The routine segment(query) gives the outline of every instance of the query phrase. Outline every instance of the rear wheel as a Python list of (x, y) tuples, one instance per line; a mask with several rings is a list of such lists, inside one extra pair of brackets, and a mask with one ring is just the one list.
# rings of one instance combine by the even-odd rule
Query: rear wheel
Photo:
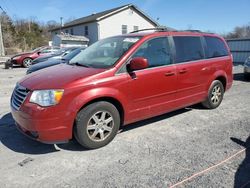
[(207, 99), (203, 102), (202, 101), (202, 105), (206, 108), (211, 109), (217, 108), (221, 103), (223, 99), (224, 93), (224, 88), (222, 83), (218, 80), (214, 80), (211, 85), (209, 90)]
[(30, 58), (25, 58), (23, 61), (23, 65), (26, 69), (27, 68), (31, 66), (32, 59)]
[(120, 125), (120, 116), (118, 111), (114, 105), (108, 102), (100, 101), (102, 102), (97, 102), (89, 105), (82, 109), (78, 114), (76, 120), (75, 130), (74, 131), (75, 137), (80, 144), (85, 147), (90, 149), (94, 149), (102, 147), (106, 145), (113, 140), (116, 135)]

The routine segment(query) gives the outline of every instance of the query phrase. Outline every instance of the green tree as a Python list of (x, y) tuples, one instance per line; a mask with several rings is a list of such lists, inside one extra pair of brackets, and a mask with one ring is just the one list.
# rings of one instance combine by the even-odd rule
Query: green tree
[(51, 35), (49, 31), (51, 29), (54, 27), (58, 26), (59, 24), (53, 20), (48, 22), (47, 24), (43, 24), (36, 20), (36, 18), (32, 17), (28, 19), (21, 19), (17, 18), (14, 20), (5, 13), (0, 14), (0, 18), (2, 22), (2, 29), (4, 45), (6, 49), (17, 48), (22, 50), (23, 51), (31, 50), (40, 46), (48, 45), (48, 41), (51, 40)]

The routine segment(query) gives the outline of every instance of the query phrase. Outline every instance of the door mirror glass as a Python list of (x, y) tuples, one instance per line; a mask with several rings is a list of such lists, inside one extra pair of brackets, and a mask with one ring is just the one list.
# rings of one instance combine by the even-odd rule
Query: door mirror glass
[(146, 59), (142, 57), (136, 57), (132, 59), (128, 65), (128, 70), (131, 71), (139, 70), (148, 68), (149, 67), (147, 59)]

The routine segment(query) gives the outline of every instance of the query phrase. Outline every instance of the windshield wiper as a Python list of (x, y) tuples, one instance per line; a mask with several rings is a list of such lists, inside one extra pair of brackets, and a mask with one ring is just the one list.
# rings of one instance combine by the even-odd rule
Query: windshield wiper
[(91, 66), (85, 65), (87, 64), (82, 64), (78, 62), (74, 62), (76, 63), (72, 63), (69, 65), (73, 65), (85, 67), (89, 68)]

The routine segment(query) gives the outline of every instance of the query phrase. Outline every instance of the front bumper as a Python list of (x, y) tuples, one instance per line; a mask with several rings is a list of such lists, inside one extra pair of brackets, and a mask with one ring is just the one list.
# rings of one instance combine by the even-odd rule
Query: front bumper
[(10, 60), (12, 64), (21, 64), (16, 60), (12, 59)]
[(11, 106), (12, 115), (16, 123), (18, 129), (24, 134), (30, 138), (39, 141), (43, 143), (51, 144), (60, 143), (64, 143), (72, 138), (72, 126), (73, 122), (72, 118), (65, 117), (65, 112), (61, 113), (57, 113), (53, 110), (43, 109), (34, 104), (28, 104), (28, 107), (21, 107), (20, 110), (16, 110)]

